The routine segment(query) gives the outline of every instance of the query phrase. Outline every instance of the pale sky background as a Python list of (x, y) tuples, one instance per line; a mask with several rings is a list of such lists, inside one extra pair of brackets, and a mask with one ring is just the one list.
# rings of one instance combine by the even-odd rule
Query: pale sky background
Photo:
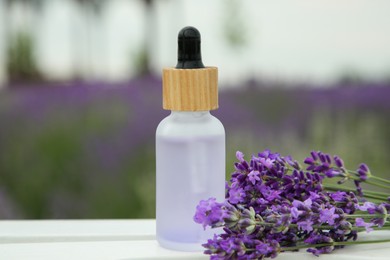
[[(177, 34), (182, 27), (189, 25), (197, 27), (202, 35), (203, 60), (205, 64), (219, 67), (221, 83), (236, 84), (251, 77), (258, 78), (283, 79), (287, 81), (300, 81), (305, 80), (323, 83), (335, 81), (343, 74), (349, 71), (358, 73), (364, 77), (373, 79), (390, 78), (390, 0), (253, 0), (239, 1), (238, 16), (234, 18), (240, 24), (246, 40), (246, 44), (238, 48), (233, 48), (227, 43), (224, 34), (229, 11), (228, 5), (233, 1), (221, 0), (158, 0), (149, 23), (155, 25), (154, 32), (155, 36), (148, 46), (152, 54), (152, 69), (159, 74), (163, 66), (176, 66)], [(5, 42), (6, 30), (4, 20), (8, 23), (8, 30), (17, 30), (21, 28), (31, 28), (35, 39), (37, 63), (46, 76), (54, 80), (65, 80), (71, 78), (75, 70), (87, 80), (119, 81), (131, 78), (135, 72), (133, 59), (144, 45), (145, 33), (145, 16), (142, 2), (137, 0), (109, 0), (99, 16), (86, 16), (72, 0), (48, 0), (39, 14), (24, 9), (20, 6), (15, 6), (7, 13), (4, 8), (4, 0), (0, 0), (0, 82), (5, 82)]]

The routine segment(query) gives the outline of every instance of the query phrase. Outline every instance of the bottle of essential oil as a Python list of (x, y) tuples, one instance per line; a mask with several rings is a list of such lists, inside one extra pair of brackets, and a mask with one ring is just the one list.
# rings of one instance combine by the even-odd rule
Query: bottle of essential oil
[(202, 226), (194, 222), (193, 218), (198, 202), (213, 197), (220, 201), (224, 200), (225, 178), (225, 132), (222, 123), (209, 113), (218, 108), (218, 69), (214, 67), (204, 67), (201, 56), (201, 39), (199, 31), (193, 27), (185, 27), (178, 34), (178, 62), (175, 68), (164, 68), (163, 73), (163, 108), (172, 111), (170, 115), (161, 121), (156, 132), (156, 211), (157, 239), (160, 245), (166, 248), (184, 251), (195, 251), (202, 250), (201, 244), (206, 242), (207, 238), (211, 238), (215, 230), (204, 230)]

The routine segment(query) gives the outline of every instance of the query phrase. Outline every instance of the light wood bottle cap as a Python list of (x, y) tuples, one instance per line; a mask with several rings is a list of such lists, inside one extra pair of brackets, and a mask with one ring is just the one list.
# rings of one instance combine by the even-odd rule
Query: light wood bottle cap
[(164, 68), (163, 71), (163, 108), (167, 110), (184, 111), (203, 111), (214, 110), (218, 108), (218, 67), (204, 67), (206, 68), (188, 69)]

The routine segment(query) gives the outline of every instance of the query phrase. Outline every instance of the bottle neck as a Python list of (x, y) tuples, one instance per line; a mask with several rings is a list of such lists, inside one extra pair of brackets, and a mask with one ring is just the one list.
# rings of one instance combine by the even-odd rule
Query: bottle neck
[(205, 118), (211, 116), (210, 111), (178, 111), (172, 110), (170, 116), (174, 118), (174, 119), (178, 119), (195, 120)]

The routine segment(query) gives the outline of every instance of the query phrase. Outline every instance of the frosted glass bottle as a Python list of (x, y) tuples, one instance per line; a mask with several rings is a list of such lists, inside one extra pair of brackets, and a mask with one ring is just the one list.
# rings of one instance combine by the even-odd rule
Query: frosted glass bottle
[(172, 111), (158, 126), (156, 133), (156, 201), (157, 240), (161, 246), (171, 249), (186, 251), (199, 251), (204, 249), (200, 246), (215, 234), (215, 230), (206, 229), (206, 232), (201, 225), (194, 222), (193, 218), (198, 201), (214, 197), (219, 201), (224, 200), (225, 178), (225, 131), (221, 122), (207, 111)]

